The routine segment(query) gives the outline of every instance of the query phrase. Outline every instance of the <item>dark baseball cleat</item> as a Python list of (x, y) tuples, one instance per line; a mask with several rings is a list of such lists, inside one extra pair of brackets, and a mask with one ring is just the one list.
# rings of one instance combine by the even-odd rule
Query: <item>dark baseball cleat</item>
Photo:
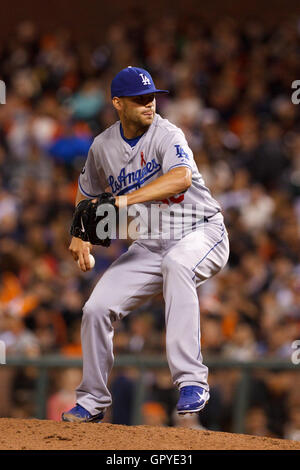
[(201, 411), (205, 406), (208, 401), (210, 396), (208, 391), (199, 386), (185, 386), (180, 389), (180, 395), (179, 400), (177, 404), (177, 413), (182, 415), (186, 414), (190, 414)]
[(90, 423), (100, 423), (104, 416), (104, 412), (101, 412), (96, 415), (92, 415), (84, 408), (78, 404), (75, 404), (77, 405), (70, 410), (62, 414), (62, 421), (68, 422), (72, 422), (83, 423), (83, 422)]

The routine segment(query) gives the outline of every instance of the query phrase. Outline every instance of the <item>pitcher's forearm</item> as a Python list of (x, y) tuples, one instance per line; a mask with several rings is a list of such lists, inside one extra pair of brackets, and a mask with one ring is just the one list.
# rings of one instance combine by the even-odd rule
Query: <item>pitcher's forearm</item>
[(191, 184), (191, 170), (187, 167), (179, 167), (163, 175), (152, 182), (139, 189), (136, 190), (126, 196), (121, 196), (116, 198), (116, 202), (118, 206), (129, 205), (153, 201), (163, 200), (181, 193), (187, 190)]

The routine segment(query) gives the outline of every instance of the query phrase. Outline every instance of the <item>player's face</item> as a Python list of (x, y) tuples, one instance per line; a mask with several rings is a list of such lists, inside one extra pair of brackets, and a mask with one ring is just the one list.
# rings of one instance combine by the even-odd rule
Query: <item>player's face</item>
[(121, 104), (120, 114), (127, 122), (136, 124), (137, 126), (146, 127), (150, 126), (153, 121), (155, 114), (156, 109), (156, 105), (155, 94), (153, 93), (151, 94), (143, 95), (132, 97), (124, 97), (120, 98)]

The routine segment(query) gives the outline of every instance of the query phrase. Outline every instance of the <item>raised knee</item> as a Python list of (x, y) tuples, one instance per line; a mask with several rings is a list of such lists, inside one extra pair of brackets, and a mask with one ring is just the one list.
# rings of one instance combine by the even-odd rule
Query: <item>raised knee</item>
[(83, 308), (83, 316), (90, 319), (103, 317), (104, 316), (108, 313), (108, 309), (106, 308), (102, 302), (97, 302), (97, 303), (89, 299), (85, 304)]
[(164, 258), (161, 265), (162, 273), (165, 274), (172, 270), (180, 270), (180, 269), (185, 267), (183, 263), (176, 257), (172, 254), (167, 254)]
[(97, 302), (92, 301), (94, 300), (89, 299), (85, 304), (82, 310), (83, 310), (83, 318), (86, 320), (102, 320), (110, 322), (115, 320), (114, 315), (111, 308), (102, 301), (104, 300)]

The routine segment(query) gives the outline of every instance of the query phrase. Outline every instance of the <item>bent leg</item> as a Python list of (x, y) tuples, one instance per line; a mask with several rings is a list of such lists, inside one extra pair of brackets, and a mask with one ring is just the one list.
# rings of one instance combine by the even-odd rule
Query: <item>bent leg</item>
[(111, 405), (111, 395), (107, 387), (108, 378), (112, 368), (114, 359), (113, 352), (113, 330), (112, 321), (122, 318), (143, 303), (149, 298), (162, 290), (161, 255), (152, 252), (135, 242), (126, 252), (111, 265), (98, 282), (83, 309), (83, 314), (81, 330), (81, 336), (83, 355), (83, 379), (77, 390), (77, 403), (86, 409), (93, 415), (103, 411)]
[(208, 223), (204, 229), (192, 232), (173, 246), (165, 256), (162, 263), (162, 268), (164, 283), (164, 297), (166, 305), (166, 342), (167, 356), (174, 383), (180, 388), (187, 385), (199, 385), (208, 390), (207, 378), (208, 372), (207, 368), (202, 361), (200, 337), (200, 319), (199, 300), (197, 294), (197, 287), (218, 272), (227, 263), (229, 252), (228, 240), (226, 230), (221, 225)]

